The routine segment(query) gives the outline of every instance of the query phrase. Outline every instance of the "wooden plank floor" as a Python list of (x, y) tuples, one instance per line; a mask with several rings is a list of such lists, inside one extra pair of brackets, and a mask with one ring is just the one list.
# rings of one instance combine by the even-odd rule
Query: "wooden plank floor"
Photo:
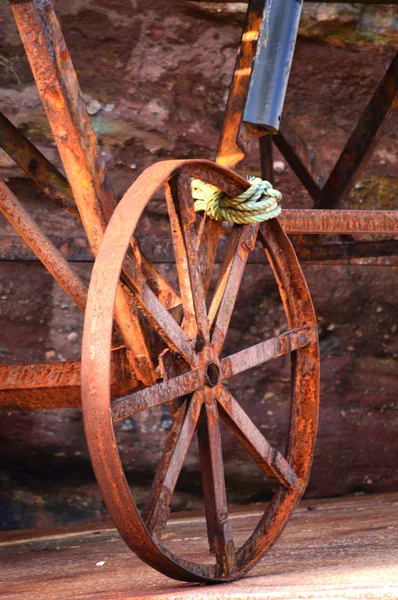
[[(371, 599), (396, 600), (398, 596), (398, 493), (368, 496), (354, 496), (340, 499), (307, 501), (301, 503), (279, 541), (246, 579), (229, 584), (206, 587), (175, 582), (158, 573), (138, 560), (127, 548), (111, 525), (53, 530), (8, 532), (0, 535), (0, 599), (20, 600), (120, 600), (150, 598), (162, 600), (187, 599), (221, 600)], [(204, 525), (202, 517), (191, 514), (174, 516), (166, 533), (167, 545), (175, 551), (183, 550), (191, 557), (197, 557), (205, 550)], [(231, 516), (235, 536), (242, 542), (247, 538), (263, 509), (263, 505), (253, 505), (233, 510)]]

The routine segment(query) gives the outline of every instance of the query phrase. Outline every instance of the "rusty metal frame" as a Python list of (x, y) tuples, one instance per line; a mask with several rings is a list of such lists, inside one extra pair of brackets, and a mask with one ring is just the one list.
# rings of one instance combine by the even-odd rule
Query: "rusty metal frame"
[[(255, 136), (260, 137), (261, 174), (273, 181), (271, 140), (259, 129), (248, 128), (242, 119), (264, 0), (250, 0), (231, 88), (216, 163), (186, 161), (156, 165), (142, 175), (130, 191), (137, 201), (117, 205), (59, 25), (50, 0), (9, 0), (67, 176), (67, 180), (4, 116), (0, 114), (0, 144), (50, 199), (81, 218), (88, 241), (46, 237), (4, 182), (0, 183), (0, 210), (23, 238), (30, 251), (10, 237), (0, 240), (0, 260), (38, 257), (82, 311), (86, 308), (87, 290), (68, 262), (97, 258), (86, 319), (82, 378), (79, 362), (0, 366), (0, 408), (42, 409), (80, 406), (80, 381), (83, 385), (85, 426), (93, 464), (110, 511), (125, 541), (146, 561), (168, 575), (188, 581), (228, 581), (248, 572), (279, 534), (304, 489), (309, 474), (317, 423), (319, 364), (314, 311), (297, 259), (281, 226), (290, 234), (339, 234), (398, 235), (398, 211), (343, 211), (337, 208), (348, 195), (397, 105), (398, 54), (393, 60), (324, 186), (322, 173), (302, 141), (286, 124), (273, 140), (314, 200), (313, 210), (284, 210), (279, 221), (233, 229), (227, 241), (220, 240), (222, 225), (205, 217), (197, 234), (189, 180), (192, 175), (218, 185), (227, 193), (240, 193), (248, 183), (223, 167), (235, 167), (249, 150)], [(293, 365), (292, 421), (286, 459), (272, 448), (221, 383), (225, 378), (290, 351)], [(246, 262), (264, 262), (264, 250), (254, 249), (257, 233), (276, 277), (289, 324), (289, 332), (221, 360), (220, 355)], [(142, 520), (127, 490), (111, 423), (140, 411), (169, 401), (174, 421)], [(266, 474), (278, 480), (278, 491), (250, 539), (235, 552), (228, 519), (219, 429), (221, 417)], [(195, 564), (172, 554), (158, 542), (168, 515), (170, 499), (192, 435), (197, 429), (210, 550), (217, 557), (215, 566)], [(173, 236), (171, 242), (177, 261), (180, 291), (179, 295), (153, 266), (159, 253), (153, 241), (132, 239), (133, 223), (155, 188), (164, 183)], [(295, 245), (303, 261), (332, 264), (397, 264), (397, 240), (359, 242), (346, 238), (338, 243), (312, 245), (302, 236)], [(205, 302), (214, 262), (222, 262), (221, 274), (208, 314)], [(123, 248), (118, 246), (113, 261), (108, 260), (112, 236), (119, 236), (122, 230), (127, 236)], [(157, 354), (149, 349), (144, 323), (156, 332)], [(180, 402), (176, 397), (194, 394)], [(299, 411), (307, 413), (301, 421)]]

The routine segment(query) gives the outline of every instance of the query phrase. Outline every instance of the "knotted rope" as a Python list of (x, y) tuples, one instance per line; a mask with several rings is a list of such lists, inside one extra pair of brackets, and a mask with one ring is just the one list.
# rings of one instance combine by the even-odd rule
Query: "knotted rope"
[(249, 177), (250, 186), (245, 192), (234, 198), (232, 198), (211, 184), (205, 183), (197, 179), (192, 179), (192, 192), (196, 212), (204, 211), (212, 218), (218, 221), (227, 221), (239, 224), (246, 224), (256, 222), (260, 222), (277, 217), (281, 213), (281, 208), (278, 204), (282, 197), (282, 193), (273, 188), (272, 184), (257, 177)]

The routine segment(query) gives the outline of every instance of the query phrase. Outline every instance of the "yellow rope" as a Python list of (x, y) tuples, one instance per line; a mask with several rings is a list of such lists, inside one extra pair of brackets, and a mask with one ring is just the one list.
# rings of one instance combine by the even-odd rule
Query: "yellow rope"
[(219, 221), (228, 221), (239, 224), (244, 224), (263, 221), (277, 217), (281, 211), (279, 203), (283, 195), (268, 182), (257, 177), (249, 177), (248, 179), (251, 185), (245, 192), (234, 198), (230, 197), (213, 185), (205, 183), (197, 179), (192, 179), (192, 193), (195, 204), (195, 212), (205, 211), (212, 218)]

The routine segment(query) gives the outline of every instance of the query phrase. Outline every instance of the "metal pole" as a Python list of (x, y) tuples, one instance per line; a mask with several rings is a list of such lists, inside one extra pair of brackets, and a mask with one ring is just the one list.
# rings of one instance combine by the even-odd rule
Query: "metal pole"
[(267, 0), (264, 9), (256, 52), (243, 119), (248, 124), (264, 128), (270, 133), (278, 132), (293, 57), (302, 5), (302, 0)]

